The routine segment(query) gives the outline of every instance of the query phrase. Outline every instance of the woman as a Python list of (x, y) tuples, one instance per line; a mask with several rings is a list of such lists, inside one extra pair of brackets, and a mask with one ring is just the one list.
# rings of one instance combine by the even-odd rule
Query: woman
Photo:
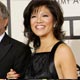
[[(77, 79), (77, 77), (76, 62), (74, 56), (70, 47), (62, 41), (63, 36), (62, 25), (64, 20), (63, 18), (63, 14), (60, 5), (55, 1), (57, 0), (32, 0), (25, 9), (24, 12), (24, 18), (25, 34), (27, 31), (28, 37), (28, 45), (31, 42), (33, 42), (34, 51), (32, 55), (32, 62), (29, 68), (29, 71), (26, 71), (26, 75), (25, 79), (29, 78), (38, 79), (46, 78), (47, 79)], [(7, 75), (8, 78), (11, 73), (10, 71)], [(14, 77), (17, 74), (14, 74), (10, 75)]]

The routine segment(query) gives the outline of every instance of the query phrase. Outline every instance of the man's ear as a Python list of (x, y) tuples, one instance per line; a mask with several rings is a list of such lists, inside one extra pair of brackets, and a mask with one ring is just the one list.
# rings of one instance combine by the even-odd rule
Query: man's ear
[(8, 22), (8, 18), (4, 19), (5, 23), (4, 21), (4, 26), (7, 26)]

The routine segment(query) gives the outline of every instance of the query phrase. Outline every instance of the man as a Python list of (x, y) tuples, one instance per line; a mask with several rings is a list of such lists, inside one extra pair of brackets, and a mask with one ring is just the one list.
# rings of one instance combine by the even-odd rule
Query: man
[(25, 69), (25, 64), (28, 64), (31, 51), (30, 52), (30, 47), (25, 45), (25, 44), (22, 43), (9, 37), (6, 33), (6, 31), (5, 33), (8, 22), (9, 17), (9, 13), (5, 5), (1, 2), (0, 3), (0, 79), (3, 78), (1, 79), (5, 79), (8, 72), (13, 69), (14, 70), (18, 73), (20, 74), (20, 78), (23, 78)]

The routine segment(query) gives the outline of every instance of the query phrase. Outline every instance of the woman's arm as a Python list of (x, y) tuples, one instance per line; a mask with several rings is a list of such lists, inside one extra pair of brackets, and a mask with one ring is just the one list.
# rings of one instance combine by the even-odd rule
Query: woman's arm
[[(65, 44), (62, 44), (58, 48), (56, 52), (57, 60), (58, 60), (59, 67), (60, 69), (57, 69), (58, 70), (58, 72), (60, 72), (58, 73), (59, 78), (61, 79), (62, 77), (63, 79), (77, 79), (79, 77), (77, 76), (77, 68), (76, 68), (76, 62), (72, 51), (71, 48)], [(59, 70), (61, 70), (59, 71)], [(61, 73), (59, 74), (59, 73)]]

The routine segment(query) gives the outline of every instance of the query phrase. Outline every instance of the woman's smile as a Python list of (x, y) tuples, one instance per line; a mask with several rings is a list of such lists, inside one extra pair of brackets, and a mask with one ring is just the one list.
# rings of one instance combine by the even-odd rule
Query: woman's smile
[(43, 25), (37, 25), (36, 28), (38, 30), (42, 30), (46, 27)]

